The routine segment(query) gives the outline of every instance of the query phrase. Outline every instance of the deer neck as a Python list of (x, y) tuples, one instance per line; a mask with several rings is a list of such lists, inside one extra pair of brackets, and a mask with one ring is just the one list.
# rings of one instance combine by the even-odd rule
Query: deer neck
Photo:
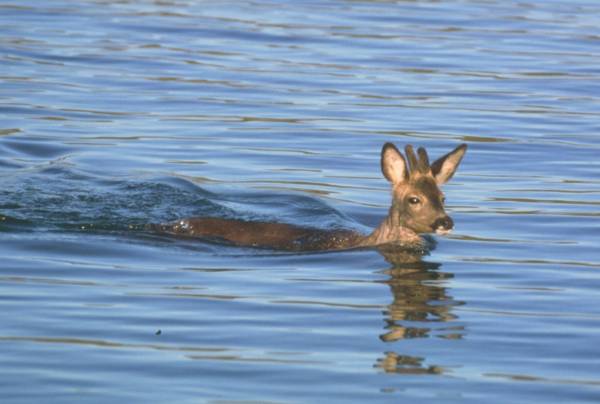
[(399, 210), (392, 206), (387, 217), (382, 222), (370, 235), (365, 237), (361, 244), (363, 246), (372, 246), (388, 244), (396, 244), (404, 246), (423, 246), (423, 240), (417, 233), (401, 224)]

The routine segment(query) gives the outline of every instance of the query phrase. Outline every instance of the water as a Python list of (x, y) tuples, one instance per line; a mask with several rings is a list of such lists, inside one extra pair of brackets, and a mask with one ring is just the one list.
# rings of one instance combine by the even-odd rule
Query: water
[[(600, 277), (599, 228), (600, 74), (600, 4), (594, 1), (310, 1), (84, 1), (0, 1), (0, 309), (0, 390), (3, 402), (320, 402), (396, 402), (415, 399), (430, 402), (597, 402), (600, 398)], [(389, 207), (389, 187), (379, 171), (379, 149), (385, 141), (426, 146), (437, 157), (464, 141), (470, 146), (461, 168), (445, 190), (457, 229), (417, 264), (390, 263), (376, 250), (297, 254), (247, 249), (162, 237), (144, 232), (143, 225), (195, 215), (212, 215), (364, 229), (376, 226)]]

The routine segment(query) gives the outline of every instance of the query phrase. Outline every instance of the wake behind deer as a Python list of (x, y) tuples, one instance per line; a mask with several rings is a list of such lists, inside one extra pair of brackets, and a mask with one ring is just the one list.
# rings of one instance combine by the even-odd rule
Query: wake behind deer
[(446, 213), (444, 207), (445, 199), (440, 187), (453, 177), (466, 151), (468, 145), (462, 144), (430, 165), (428, 154), (424, 148), (419, 148), (416, 155), (411, 145), (405, 146), (405, 157), (392, 143), (386, 143), (381, 150), (381, 169), (384, 176), (392, 185), (392, 202), (387, 216), (371, 234), (365, 235), (353, 230), (328, 230), (304, 227), (284, 223), (248, 221), (208, 217), (196, 217), (179, 220), (173, 223), (153, 225), (152, 229), (165, 234), (188, 237), (194, 237), (241, 246), (292, 251), (321, 251), (390, 245), (412, 248), (421, 247), (424, 243), (421, 234), (432, 233), (443, 235), (449, 233), (454, 227), (453, 221)]

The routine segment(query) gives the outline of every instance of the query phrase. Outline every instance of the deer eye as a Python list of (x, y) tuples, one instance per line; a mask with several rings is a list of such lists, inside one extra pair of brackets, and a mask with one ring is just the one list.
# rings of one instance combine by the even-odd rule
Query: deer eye
[(409, 203), (413, 205), (415, 205), (419, 203), (420, 203), (420, 199), (416, 197), (410, 197), (408, 200)]

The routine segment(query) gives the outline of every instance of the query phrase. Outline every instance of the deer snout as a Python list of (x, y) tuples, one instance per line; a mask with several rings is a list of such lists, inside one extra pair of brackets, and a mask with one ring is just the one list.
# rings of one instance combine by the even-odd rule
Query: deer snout
[(450, 233), (454, 226), (454, 223), (452, 219), (448, 216), (444, 216), (444, 217), (438, 219), (433, 223), (432, 227), (433, 231), (437, 234), (444, 235)]

